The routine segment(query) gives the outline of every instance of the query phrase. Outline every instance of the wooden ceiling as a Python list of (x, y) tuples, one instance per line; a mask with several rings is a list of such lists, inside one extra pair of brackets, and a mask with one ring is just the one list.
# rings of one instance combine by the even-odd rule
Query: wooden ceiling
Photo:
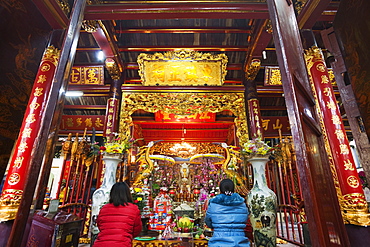
[[(103, 65), (104, 61), (98, 59), (97, 52), (102, 50), (106, 57), (113, 57), (123, 69), (123, 83), (122, 90), (126, 92), (135, 91), (147, 92), (154, 89), (163, 91), (170, 90), (178, 92), (207, 91), (211, 93), (216, 90), (221, 91), (227, 88), (243, 91), (242, 77), (252, 58), (257, 58), (261, 60), (261, 68), (256, 78), (258, 92), (263, 116), (286, 116), (285, 104), (281, 87), (266, 87), (263, 83), (265, 66), (278, 66), (269, 21), (269, 15), (266, 2), (262, 0), (226, 1), (209, 0), (205, 1), (94, 1), (85, 8), (84, 20), (99, 21), (100, 25), (97, 32), (91, 33), (81, 30), (74, 66)], [(220, 88), (208, 87), (143, 87), (138, 73), (137, 57), (141, 53), (165, 52), (180, 49), (189, 49), (204, 53), (218, 54), (223, 53), (228, 56), (227, 74), (224, 86)], [(153, 113), (137, 112), (132, 115), (135, 122), (141, 127), (146, 141), (158, 139), (170, 141), (180, 141), (182, 137), (191, 142), (226, 142), (233, 124), (233, 115), (227, 112), (221, 112), (216, 115), (216, 121), (211, 123), (162, 123), (155, 120)], [(109, 93), (110, 75), (106, 72), (105, 76), (106, 80), (104, 86), (70, 86), (68, 90), (80, 90), (84, 91), (84, 96), (77, 98), (66, 98), (64, 115), (105, 115), (105, 108)], [(293, 1), (296, 6), (302, 7), (298, 16), (298, 25), (302, 28), (312, 28), (320, 41), (319, 32), (331, 26), (340, 1), (322, 0), (313, 1)], [(48, 5), (52, 0), (35, 0), (34, 2), (52, 27), (57, 29), (66, 27), (68, 23), (68, 18), (53, 5)], [(184, 138), (184, 128), (186, 132)]]

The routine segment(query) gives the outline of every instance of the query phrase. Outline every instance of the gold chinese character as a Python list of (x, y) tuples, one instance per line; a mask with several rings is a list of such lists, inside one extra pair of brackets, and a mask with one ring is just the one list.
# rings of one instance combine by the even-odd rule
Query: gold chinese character
[(267, 131), (269, 126), (270, 119), (262, 119), (262, 126), (265, 131)]
[(22, 141), (19, 145), (18, 147), (18, 151), (20, 152), (24, 152), (28, 147), (26, 142)]
[(253, 112), (254, 114), (258, 114), (259, 113), (257, 108), (253, 108)]
[(106, 131), (106, 135), (108, 135), (112, 133), (110, 128), (107, 128)]
[(191, 119), (196, 119), (198, 115), (197, 112), (196, 114), (188, 115), (190, 116), (185, 116), (186, 118)]
[(327, 87), (325, 89), (324, 87), (323, 94), (326, 96), (331, 97), (332, 96), (331, 89), (332, 88)]
[(348, 177), (347, 180), (348, 185), (349, 185), (354, 188), (357, 188), (359, 185), (359, 180), (354, 176), (352, 175)]
[(71, 81), (74, 83), (78, 82), (80, 76), (80, 72), (79, 69), (73, 68), (72, 70), (71, 77)]
[(281, 129), (282, 128), (282, 124), (280, 124), (280, 119), (276, 119), (275, 125), (274, 123), (273, 125), (273, 129)]
[(87, 74), (88, 72), (88, 82), (91, 83), (96, 84), (98, 82), (98, 78), (96, 76), (97, 69), (89, 68)]
[(114, 107), (115, 105), (115, 101), (114, 100), (110, 100), (109, 105), (110, 107)]
[(69, 127), (73, 127), (74, 126), (73, 119), (74, 118), (67, 118), (66, 123), (67, 126)]
[(329, 77), (328, 79), (327, 75), (322, 75), (321, 78), (321, 83), (324, 84), (328, 84), (329, 82)]
[(114, 112), (114, 108), (109, 108), (108, 111), (108, 113), (113, 113)]
[(14, 167), (19, 168), (21, 167), (24, 159), (24, 157), (17, 157), (14, 162)]
[(321, 63), (320, 63), (316, 65), (316, 69), (321, 72), (325, 72), (325, 66)]
[(209, 119), (212, 117), (208, 115), (208, 112), (202, 112), (199, 117), (199, 119)]
[(35, 116), (35, 114), (29, 114), (26, 119), (26, 123), (29, 123), (30, 124), (36, 121)]
[(192, 66), (188, 66), (186, 70), (185, 71), (186, 80), (189, 81), (197, 82), (198, 80), (198, 79), (195, 66), (193, 64)]
[(336, 128), (335, 133), (338, 139), (344, 139), (345, 135), (344, 137), (344, 132), (342, 130), (338, 129), (337, 129)]
[(204, 65), (202, 72), (203, 73), (203, 77), (204, 81), (208, 82), (209, 80), (210, 79), (214, 77), (211, 75), (212, 71), (211, 65), (210, 67), (207, 63), (206, 65)]
[(46, 80), (46, 75), (39, 75), (37, 83), (43, 84)]
[(163, 114), (163, 120), (170, 120), (171, 118), (170, 119), (170, 114), (166, 112), (162, 112)]
[(354, 167), (350, 160), (346, 160), (345, 162), (344, 160), (344, 169), (347, 170), (353, 171), (354, 169)]
[(170, 67), (169, 76), (169, 81), (181, 81), (181, 78), (180, 80), (179, 76), (181, 73), (179, 66), (175, 65), (173, 65)]
[(258, 101), (254, 100), (253, 99), (252, 106), (257, 108), (258, 107), (257, 102)]
[(341, 123), (341, 121), (338, 115), (333, 115), (332, 119), (332, 123), (336, 125), (342, 124)]
[(85, 122), (86, 127), (92, 127), (93, 123), (92, 124), (92, 119), (91, 118), (87, 118), (86, 117)]
[(50, 69), (50, 65), (48, 63), (44, 62), (41, 67), (41, 71), (44, 72), (51, 70)]
[(14, 173), (10, 175), (8, 180), (8, 184), (10, 185), (14, 185), (18, 183), (20, 180), (20, 175), (18, 173)]
[(40, 105), (40, 104), (36, 102), (36, 97), (35, 100), (30, 104), (30, 108), (36, 110)]
[(82, 125), (83, 121), (82, 122), (82, 118), (77, 118), (76, 121), (76, 125), (77, 127)]
[(162, 65), (158, 65), (156, 64), (153, 66), (152, 75), (154, 81), (159, 81), (164, 82), (164, 72), (165, 74), (164, 66)]
[(98, 117), (95, 121), (95, 126), (97, 127), (101, 127), (105, 124), (103, 124), (101, 119), (99, 118)]
[(22, 138), (29, 138), (32, 130), (31, 128), (24, 128), (24, 130), (22, 132)]
[(340, 147), (341, 152), (339, 153), (344, 154), (349, 154), (349, 149), (347, 145), (345, 144), (341, 144), (339, 145)]
[(330, 101), (326, 103), (327, 107), (331, 110), (335, 110), (337, 106), (335, 102), (331, 100)]
[(42, 94), (43, 88), (38, 88), (38, 86), (35, 90), (34, 95), (35, 96), (37, 97), (42, 95), (43, 93)]

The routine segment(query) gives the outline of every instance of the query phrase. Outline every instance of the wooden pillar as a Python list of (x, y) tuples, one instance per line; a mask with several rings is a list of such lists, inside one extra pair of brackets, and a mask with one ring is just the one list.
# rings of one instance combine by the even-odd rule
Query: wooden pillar
[(262, 120), (260, 110), (259, 101), (258, 99), (255, 78), (260, 68), (261, 61), (258, 59), (253, 59), (249, 67), (245, 73), (245, 77), (244, 78), (243, 83), (245, 87), (245, 100), (247, 112), (249, 123), (248, 122), (250, 137), (252, 138), (261, 137), (263, 140), (263, 135)]
[(338, 200), (334, 186), (327, 155), (323, 147), (324, 143), (318, 117), (314, 109), (315, 103), (309, 83), (304, 57), (304, 53), (296, 18), (293, 7), (292, 1), (282, 0), (267, 0), (268, 7), (273, 29), (273, 34), (279, 65), (281, 72), (284, 92), (290, 125), (296, 152), (297, 163), (302, 187), (305, 210), (307, 217), (312, 246), (322, 247), (327, 246), (350, 246), (346, 230), (343, 223)]
[[(55, 124), (59, 125), (55, 119), (61, 119), (61, 112), (58, 112), (58, 106), (63, 105), (65, 93), (75, 54), (84, 11), (86, 4), (86, 0), (76, 0), (72, 11), (69, 26), (67, 30), (66, 35), (63, 41), (63, 46), (52, 86), (49, 95), (48, 101), (44, 112), (41, 118), (41, 126), (37, 136), (37, 140), (34, 145), (29, 167), (27, 169), (27, 177), (22, 197), (16, 217), (14, 221), (10, 235), (8, 240), (7, 247), (15, 247), (22, 246), (22, 242), (24, 235), (26, 225), (29, 215), (35, 189), (37, 183), (42, 162), (43, 162), (46, 145), (49, 138), (54, 138), (53, 135), (57, 135), (57, 128), (52, 133), (52, 128)], [(49, 132), (53, 134), (51, 137)]]
[(121, 90), (122, 82), (122, 75), (116, 62), (111, 58), (106, 58), (106, 66), (112, 79), (110, 89), (110, 97), (107, 102), (106, 114), (105, 118), (104, 131), (104, 135), (108, 140), (112, 140), (115, 136), (114, 132), (117, 133), (118, 129), (119, 113), (120, 109), (120, 105), (122, 94), (122, 88)]

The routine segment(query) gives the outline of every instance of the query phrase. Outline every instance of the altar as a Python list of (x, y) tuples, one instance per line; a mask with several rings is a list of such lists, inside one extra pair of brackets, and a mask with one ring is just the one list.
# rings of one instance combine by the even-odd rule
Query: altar
[(144, 241), (134, 240), (133, 243), (133, 247), (186, 247), (204, 247), (208, 246), (208, 241), (206, 240), (190, 240), (185, 242), (181, 240), (158, 240)]

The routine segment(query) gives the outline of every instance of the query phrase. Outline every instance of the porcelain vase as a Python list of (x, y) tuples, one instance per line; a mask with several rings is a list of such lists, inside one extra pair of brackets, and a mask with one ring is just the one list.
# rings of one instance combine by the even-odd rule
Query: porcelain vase
[(255, 246), (276, 246), (276, 231), (277, 199), (276, 195), (267, 185), (266, 180), (265, 169), (266, 165), (269, 160), (268, 157), (255, 157), (248, 160), (252, 165), (253, 169), (254, 182), (253, 187), (250, 191), (247, 196), (247, 202), (250, 212), (250, 219), (253, 230), (253, 234), (254, 242)]
[(102, 206), (108, 203), (110, 195), (110, 191), (112, 187), (116, 182), (116, 173), (118, 164), (122, 161), (122, 154), (105, 154), (102, 159), (105, 164), (105, 168), (102, 185), (94, 192), (92, 197), (91, 220), (91, 236), (92, 244), (96, 237), (99, 232), (98, 228), (96, 224), (96, 219)]

